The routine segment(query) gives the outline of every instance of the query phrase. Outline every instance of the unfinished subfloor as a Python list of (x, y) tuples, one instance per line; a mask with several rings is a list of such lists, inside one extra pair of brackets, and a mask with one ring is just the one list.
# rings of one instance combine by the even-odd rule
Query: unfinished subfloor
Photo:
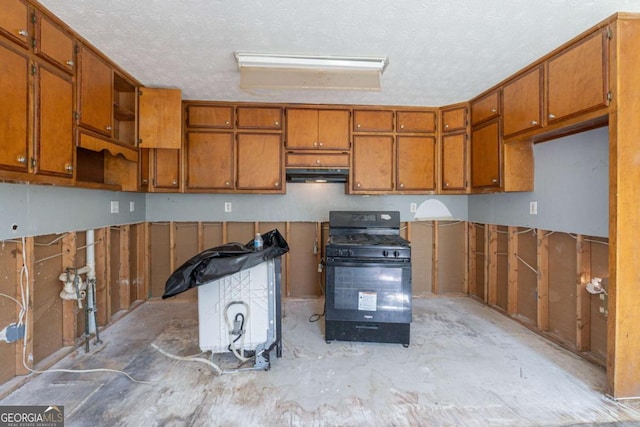
[[(175, 300), (154, 300), (143, 304), (103, 332), (101, 345), (92, 345), (89, 354), (81, 347), (56, 364), (54, 368), (90, 369), (101, 368), (124, 370), (135, 378), (151, 384), (131, 382), (125, 375), (104, 372), (83, 374), (51, 372), (35, 376), (1, 401), (0, 405), (64, 405), (66, 426), (180, 426), (184, 425), (245, 426), (557, 426), (583, 424), (634, 425), (640, 420), (640, 410), (635, 402), (615, 402), (604, 395), (606, 379), (604, 370), (543, 339), (526, 328), (470, 298), (462, 297), (414, 298), (410, 348), (395, 344), (340, 342), (325, 343), (323, 336), (324, 321), (309, 323), (308, 316), (322, 311), (323, 300), (285, 300), (283, 307), (283, 358), (272, 357), (271, 371), (248, 371), (218, 376), (204, 363), (181, 362), (165, 357), (150, 345), (155, 344), (166, 351), (183, 356), (199, 354), (198, 337), (197, 302)], [(236, 359), (224, 357), (216, 359), (227, 367), (233, 367)]]

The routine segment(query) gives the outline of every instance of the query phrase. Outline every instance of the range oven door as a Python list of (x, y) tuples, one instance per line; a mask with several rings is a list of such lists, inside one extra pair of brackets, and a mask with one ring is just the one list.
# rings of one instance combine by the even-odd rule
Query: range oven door
[(326, 296), (325, 302), (326, 320), (397, 323), (411, 323), (411, 268), (409, 260), (398, 260), (388, 261), (373, 259), (347, 258), (330, 258), (326, 262), (325, 280)]

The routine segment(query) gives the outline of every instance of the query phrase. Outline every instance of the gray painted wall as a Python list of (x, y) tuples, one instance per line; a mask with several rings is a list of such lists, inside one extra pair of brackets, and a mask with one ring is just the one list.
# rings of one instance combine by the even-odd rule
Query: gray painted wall
[[(363, 196), (345, 195), (344, 184), (330, 183), (287, 183), (287, 193), (283, 195), (239, 195), (235, 194), (223, 195), (218, 194), (206, 195), (184, 194), (147, 194), (147, 221), (199, 221), (328, 221), (330, 210), (392, 210), (401, 212), (401, 221), (412, 221), (414, 214), (410, 212), (410, 203), (419, 204), (429, 198), (435, 198), (445, 203), (456, 219), (467, 220), (467, 196), (435, 196), (431, 197), (423, 195), (409, 196)], [(232, 212), (228, 213), (224, 212), (224, 202), (232, 202)]]
[[(469, 221), (490, 224), (509, 225), (529, 227), (604, 237), (608, 237), (608, 198), (609, 186), (608, 128), (606, 127), (534, 145), (535, 167), (535, 191), (524, 193), (508, 193), (469, 196)], [(538, 215), (529, 215), (530, 201), (538, 201)]]
[[(535, 145), (535, 191), (530, 193), (517, 193), (467, 196), (348, 196), (344, 194), (344, 184), (287, 184), (287, 195), (193, 194), (144, 194), (21, 184), (0, 184), (0, 240), (24, 236), (41, 235), (147, 221), (326, 221), (330, 210), (400, 210), (402, 221), (411, 221), (410, 203), (420, 203), (429, 198), (435, 198), (443, 202), (451, 211), (455, 219), (494, 224), (523, 226), (606, 237), (608, 232), (608, 128), (603, 128), (540, 144)], [(538, 201), (538, 215), (529, 215), (529, 201)], [(119, 201), (120, 214), (109, 213), (111, 200)], [(224, 202), (232, 202), (232, 213), (224, 212)], [(135, 212), (129, 212), (129, 204), (132, 200), (135, 204)]]
[[(145, 221), (145, 194), (36, 185), (0, 183), (0, 240), (28, 236), (33, 236), (91, 229), (113, 225), (120, 225)], [(119, 213), (111, 214), (111, 201), (119, 201)], [(130, 212), (130, 202), (134, 202), (134, 211)]]

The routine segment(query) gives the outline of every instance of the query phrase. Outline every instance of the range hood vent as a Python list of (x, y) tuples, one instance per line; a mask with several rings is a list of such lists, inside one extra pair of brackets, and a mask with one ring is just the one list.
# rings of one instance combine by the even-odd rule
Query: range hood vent
[(297, 183), (302, 182), (326, 182), (330, 183), (341, 182), (346, 182), (348, 178), (349, 169), (321, 169), (299, 168), (286, 168), (286, 178), (287, 182)]

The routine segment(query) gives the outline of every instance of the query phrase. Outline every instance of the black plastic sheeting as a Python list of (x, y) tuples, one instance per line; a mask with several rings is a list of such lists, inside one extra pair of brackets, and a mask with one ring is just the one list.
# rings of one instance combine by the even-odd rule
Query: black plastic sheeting
[(193, 288), (252, 267), (261, 263), (281, 256), (289, 251), (288, 244), (276, 228), (262, 235), (264, 246), (263, 250), (253, 251), (253, 240), (244, 245), (240, 243), (234, 242), (208, 249), (191, 258), (172, 273), (165, 285), (165, 292), (162, 298), (164, 299), (172, 297)]

